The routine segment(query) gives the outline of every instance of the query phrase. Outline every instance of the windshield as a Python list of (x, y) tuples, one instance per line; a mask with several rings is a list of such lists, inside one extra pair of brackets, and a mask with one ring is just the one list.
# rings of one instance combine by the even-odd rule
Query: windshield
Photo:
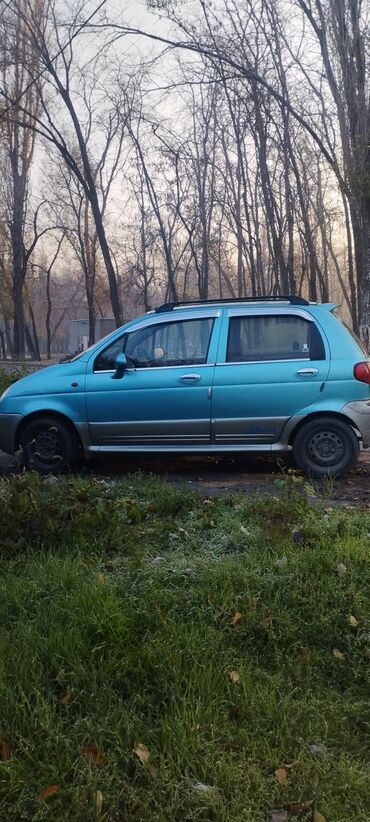
[(67, 359), (71, 362), (74, 362), (78, 360), (93, 350), (98, 343), (102, 343), (106, 340), (108, 340), (110, 336), (111, 337), (114, 332), (110, 331), (109, 333), (102, 338), (98, 340), (90, 346), (77, 354), (72, 355)]

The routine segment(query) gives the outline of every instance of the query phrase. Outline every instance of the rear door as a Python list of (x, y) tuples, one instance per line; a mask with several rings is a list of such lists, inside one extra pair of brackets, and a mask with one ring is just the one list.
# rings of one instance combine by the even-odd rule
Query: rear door
[(225, 314), (218, 360), (215, 370), (212, 402), (213, 440), (215, 444), (230, 445), (274, 443), (278, 440), (287, 421), (318, 401), (329, 372), (329, 353), (327, 341), (311, 315), (302, 309), (291, 310), (258, 308), (251, 309), (230, 309)]

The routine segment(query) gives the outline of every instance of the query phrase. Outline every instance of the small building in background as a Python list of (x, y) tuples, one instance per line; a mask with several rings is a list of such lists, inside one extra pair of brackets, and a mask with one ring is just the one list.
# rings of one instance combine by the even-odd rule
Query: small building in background
[[(88, 347), (89, 333), (89, 319), (76, 319), (74, 320), (70, 320), (68, 326), (69, 340), (68, 345), (70, 355), (84, 350)], [(98, 341), (116, 328), (116, 324), (114, 318), (100, 317), (96, 319), (95, 328), (95, 341)]]

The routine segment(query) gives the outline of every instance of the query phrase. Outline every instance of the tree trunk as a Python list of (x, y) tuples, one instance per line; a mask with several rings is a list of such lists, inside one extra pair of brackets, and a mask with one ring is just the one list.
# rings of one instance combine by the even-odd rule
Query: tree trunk
[(358, 203), (351, 202), (351, 212), (354, 238), (355, 258), (358, 282), (359, 300), (359, 328), (361, 336), (369, 352), (370, 348), (370, 197), (365, 197)]

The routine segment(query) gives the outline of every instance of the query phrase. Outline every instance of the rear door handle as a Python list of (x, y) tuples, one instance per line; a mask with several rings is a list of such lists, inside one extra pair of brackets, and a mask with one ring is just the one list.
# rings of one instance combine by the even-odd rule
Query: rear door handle
[(301, 376), (306, 377), (316, 376), (319, 373), (317, 368), (303, 368), (296, 371), (297, 375)]
[(194, 373), (192, 374), (185, 374), (179, 378), (181, 381), (186, 383), (187, 382), (191, 383), (192, 382), (196, 382), (200, 380), (202, 375)]

